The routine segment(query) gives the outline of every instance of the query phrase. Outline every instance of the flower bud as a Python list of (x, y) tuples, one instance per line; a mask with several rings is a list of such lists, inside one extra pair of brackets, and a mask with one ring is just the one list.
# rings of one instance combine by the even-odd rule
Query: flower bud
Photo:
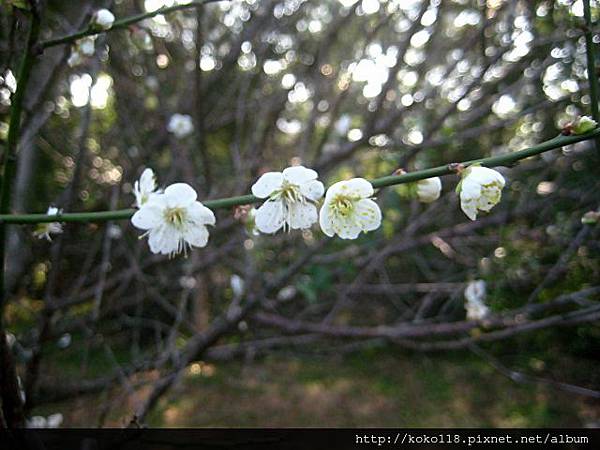
[(419, 180), (416, 184), (416, 189), (417, 197), (420, 202), (426, 203), (430, 203), (438, 199), (440, 196), (442, 186), (441, 181), (439, 177), (427, 178), (429, 179)]
[(573, 134), (577, 135), (584, 134), (593, 130), (597, 127), (597, 122), (588, 116), (579, 116), (571, 125), (571, 129)]
[(501, 200), (501, 192), (505, 184), (505, 179), (500, 173), (490, 168), (478, 166), (470, 166), (462, 174), (462, 180), (458, 189), (460, 194), (461, 208), (466, 215), (472, 220), (476, 220), (478, 211), (483, 211), (488, 212)]
[(101, 9), (96, 11), (92, 17), (90, 24), (91, 27), (98, 30), (109, 30), (113, 25), (115, 18), (113, 14), (107, 9)]

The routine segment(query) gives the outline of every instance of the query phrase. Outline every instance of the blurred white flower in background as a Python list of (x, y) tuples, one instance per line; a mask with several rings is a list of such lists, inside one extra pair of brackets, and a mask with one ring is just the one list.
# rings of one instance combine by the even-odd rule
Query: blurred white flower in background
[(241, 297), (244, 291), (245, 286), (245, 282), (244, 281), (239, 275), (235, 274), (233, 274), (230, 279), (230, 285), (232, 289), (234, 296), (237, 298)]
[(133, 43), (139, 48), (146, 51), (149, 51), (153, 49), (153, 42), (150, 33), (144, 29), (136, 27), (137, 28), (130, 29), (130, 36)]
[(27, 420), (26, 427), (31, 428), (58, 428), (62, 424), (63, 420), (63, 415), (60, 413), (56, 413), (47, 417), (41, 416), (33, 416)]
[(193, 289), (196, 287), (197, 283), (196, 279), (192, 276), (183, 276), (179, 278), (179, 283), (182, 288), (189, 290)]
[(149, 201), (152, 197), (161, 193), (161, 191), (156, 189), (156, 178), (154, 173), (152, 169), (146, 168), (142, 173), (139, 180), (135, 182), (133, 191), (136, 198), (136, 202), (135, 206), (139, 208)]
[(133, 216), (131, 220), (134, 226), (147, 231), (141, 237), (148, 236), (148, 240), (151, 251), (156, 254), (176, 255), (182, 252), (186, 255), (188, 247), (202, 247), (206, 246), (209, 236), (207, 225), (215, 225), (216, 220), (213, 212), (197, 200), (197, 195), (194, 189), (186, 183), (176, 183), (167, 187), (163, 193), (152, 196)]
[(76, 42), (76, 48), (78, 52), (85, 56), (93, 56), (95, 52), (95, 37), (89, 36), (81, 39)]
[(581, 219), (581, 223), (585, 225), (595, 225), (600, 219), (600, 212), (596, 211), (588, 211), (583, 215)]
[(314, 203), (322, 197), (324, 192), (324, 185), (318, 179), (317, 171), (300, 166), (287, 167), (283, 172), (269, 172), (262, 175), (252, 187), (252, 192), (256, 197), (269, 199), (257, 209), (255, 217), (255, 226), (260, 232), (269, 234), (277, 232), (280, 228), (297, 229), (307, 229), (318, 220), (317, 208)]
[(121, 238), (122, 236), (122, 231), (121, 227), (115, 224), (111, 224), (108, 226), (107, 233), (109, 238), (112, 239), (116, 240)]
[[(59, 234), (63, 232), (62, 224), (58, 222), (51, 222), (49, 223), (40, 223), (37, 227), (33, 234), (39, 239), (45, 238), (50, 242), (52, 241), (51, 234)], [(49, 216), (57, 215), (63, 212), (56, 207), (50, 206), (47, 211), (46, 215), (51, 215)]]
[(420, 202), (426, 203), (430, 203), (438, 199), (440, 196), (442, 186), (441, 181), (439, 177), (433, 177), (416, 182), (416, 187), (417, 197)]
[(490, 168), (478, 166), (471, 166), (464, 171), (462, 180), (459, 187), (460, 193), (461, 207), (464, 213), (472, 220), (476, 220), (478, 210), (488, 212), (501, 200), (501, 192), (505, 184), (505, 179), (500, 173)]
[(261, 234), (256, 226), (256, 217), (257, 209), (253, 207), (248, 211), (246, 226), (247, 231), (250, 235), (257, 236)]
[(108, 30), (112, 27), (115, 20), (115, 16), (107, 9), (98, 9), (92, 17), (90, 24), (92, 28), (102, 30)]
[(71, 53), (67, 61), (67, 63), (70, 67), (74, 67), (83, 63), (84, 59), (87, 57), (93, 56), (95, 52), (95, 36), (88, 36), (78, 40), (72, 47)]
[(352, 123), (352, 121), (351, 117), (347, 114), (344, 114), (340, 116), (340, 118), (335, 122), (334, 127), (334, 128), (337, 134), (341, 136), (346, 136), (349, 130)]
[(464, 292), (464, 296), (466, 300), (465, 304), (465, 308), (467, 312), (467, 320), (481, 320), (488, 316), (490, 312), (488, 306), (484, 303), (486, 296), (486, 284), (484, 280), (474, 280), (476, 281), (469, 282)]
[(74, 50), (73, 49), (67, 61), (67, 64), (71, 67), (75, 67), (79, 65), (83, 62), (83, 58), (81, 54), (78, 52)]
[(68, 348), (71, 344), (72, 340), (71, 334), (69, 333), (65, 333), (58, 339), (57, 344), (57, 346), (62, 349)]
[(296, 287), (292, 285), (288, 285), (280, 290), (277, 294), (277, 299), (280, 301), (287, 301), (291, 300), (296, 296), (297, 292), (297, 291)]
[(186, 137), (192, 133), (194, 129), (193, 122), (191, 116), (175, 113), (177, 114), (172, 115), (169, 121), (167, 126), (167, 130), (178, 138), (182, 138)]
[(343, 239), (356, 239), (361, 232), (367, 232), (377, 229), (381, 224), (382, 215), (379, 206), (371, 198), (374, 194), (373, 186), (367, 180), (360, 178), (355, 178), (350, 180), (341, 181), (334, 184), (327, 190), (325, 201), (320, 211), (320, 225), (323, 232), (329, 236), (337, 235)]
[(6, 341), (9, 348), (13, 348), (12, 347), (16, 342), (17, 341), (15, 335), (7, 332), (6, 335)]

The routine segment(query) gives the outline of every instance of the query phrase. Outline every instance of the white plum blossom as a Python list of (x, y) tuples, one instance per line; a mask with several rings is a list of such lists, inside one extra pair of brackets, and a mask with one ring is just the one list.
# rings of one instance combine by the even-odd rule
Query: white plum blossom
[(98, 9), (92, 17), (90, 24), (92, 28), (102, 30), (108, 30), (112, 27), (115, 20), (115, 16), (107, 9)]
[[(58, 222), (52, 222), (48, 223), (40, 223), (37, 228), (34, 232), (34, 236), (40, 239), (45, 238), (50, 242), (52, 241), (51, 234), (59, 234), (63, 232), (62, 224)], [(57, 215), (62, 213), (62, 211), (55, 207), (51, 206), (47, 210), (46, 215), (52, 216)]]
[(472, 320), (481, 320), (488, 316), (490, 312), (489, 308), (484, 302), (486, 295), (486, 283), (482, 280), (478, 280), (469, 282), (464, 292), (464, 296), (466, 300), (465, 304), (465, 308), (467, 312), (467, 319)]
[(194, 128), (191, 116), (177, 113), (172, 115), (168, 123), (167, 128), (168, 131), (173, 134), (180, 139), (188, 136), (193, 132)]
[(433, 202), (439, 198), (440, 196), (442, 186), (441, 181), (439, 177), (434, 177), (420, 180), (416, 183), (416, 191), (417, 197), (419, 201), (425, 203), (429, 203)]
[(371, 183), (361, 177), (343, 181), (333, 184), (327, 191), (324, 203), (320, 211), (320, 225), (323, 232), (329, 236), (337, 235), (343, 239), (356, 239), (361, 232), (373, 231), (381, 225), (382, 216), (379, 206), (373, 201), (374, 189)]
[(572, 122), (571, 127), (573, 134), (579, 135), (580, 134), (584, 134), (593, 130), (598, 126), (597, 122), (588, 116), (579, 116), (576, 120)]
[(306, 229), (311, 227), (318, 219), (317, 209), (314, 203), (322, 197), (324, 192), (324, 185), (318, 179), (317, 171), (300, 166), (287, 167), (281, 172), (269, 172), (262, 175), (252, 187), (252, 192), (256, 197), (268, 199), (257, 210), (255, 216), (255, 226), (260, 232), (269, 234), (274, 233), (282, 228), (295, 229)]
[(136, 202), (135, 206), (139, 208), (143, 206), (147, 202), (154, 196), (159, 195), (162, 191), (157, 190), (156, 183), (156, 178), (152, 169), (146, 168), (142, 173), (139, 180), (135, 182), (133, 192), (136, 198)]
[(186, 255), (188, 247), (202, 247), (206, 246), (209, 236), (207, 225), (215, 225), (216, 220), (213, 212), (197, 200), (197, 195), (194, 189), (186, 183), (176, 183), (167, 187), (163, 193), (152, 196), (133, 216), (131, 220), (134, 226), (146, 231), (141, 237), (148, 236), (148, 240), (151, 251), (156, 254), (164, 254), (173, 256), (182, 252)]
[(505, 178), (498, 172), (489, 168), (478, 166), (471, 166), (465, 170), (460, 186), (460, 192), (461, 208), (466, 215), (472, 220), (476, 220), (477, 216), (478, 210), (488, 212), (501, 200), (501, 192), (505, 184)]

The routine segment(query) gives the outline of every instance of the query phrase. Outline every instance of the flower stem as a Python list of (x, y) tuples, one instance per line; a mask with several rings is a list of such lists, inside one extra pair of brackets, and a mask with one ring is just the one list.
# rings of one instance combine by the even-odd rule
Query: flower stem
[[(529, 148), (492, 157), (461, 162), (464, 167), (477, 163), (487, 167), (512, 165), (520, 160), (542, 153), (568, 145), (587, 140), (600, 136), (600, 127), (590, 132), (582, 135), (566, 136), (562, 135)], [(56, 222), (101, 222), (111, 220), (127, 220), (135, 213), (134, 209), (111, 211), (72, 213), (65, 213), (57, 215), (35, 214), (24, 214), (18, 215), (0, 214), (0, 223), (25, 224)], [(387, 176), (371, 180), (371, 182), (376, 189), (388, 186), (414, 182), (423, 179), (455, 173), (454, 169), (449, 165), (445, 165), (432, 168), (396, 175)], [(251, 195), (243, 195), (234, 197), (203, 201), (204, 205), (212, 209), (223, 209), (260, 202), (264, 200)]]
[(227, 0), (195, 0), (185, 4), (180, 4), (168, 7), (163, 7), (151, 12), (143, 13), (115, 21), (112, 27), (107, 30), (100, 30), (89, 27), (78, 32), (65, 36), (41, 42), (38, 47), (42, 49), (62, 44), (71, 43), (84, 37), (94, 35), (105, 32), (127, 28), (131, 25), (146, 19), (154, 17), (158, 15), (163, 15), (181, 10), (198, 7), (208, 4)]

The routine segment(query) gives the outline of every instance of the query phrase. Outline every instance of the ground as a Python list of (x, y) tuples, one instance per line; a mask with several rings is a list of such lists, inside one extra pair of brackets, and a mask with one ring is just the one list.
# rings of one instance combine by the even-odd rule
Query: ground
[[(348, 356), (310, 356), (299, 357), (273, 356), (253, 361), (193, 365), (182, 381), (160, 404), (147, 421), (150, 426), (184, 427), (277, 427), (281, 426), (374, 427), (573, 427), (599, 425), (600, 409), (598, 401), (576, 396), (545, 385), (518, 384), (500, 374), (486, 363), (469, 354), (461, 353), (427, 355), (384, 351), (372, 351)], [(121, 426), (127, 423), (139, 397), (132, 396), (126, 403), (122, 390), (111, 395), (110, 403), (106, 403), (107, 396), (81, 398), (73, 402), (44, 406), (35, 412), (40, 414), (63, 413), (67, 426), (97, 426), (100, 411), (105, 416), (104, 425)], [(532, 371), (538, 365), (534, 359), (531, 363)], [(102, 404), (110, 404), (110, 408), (103, 409)]]

